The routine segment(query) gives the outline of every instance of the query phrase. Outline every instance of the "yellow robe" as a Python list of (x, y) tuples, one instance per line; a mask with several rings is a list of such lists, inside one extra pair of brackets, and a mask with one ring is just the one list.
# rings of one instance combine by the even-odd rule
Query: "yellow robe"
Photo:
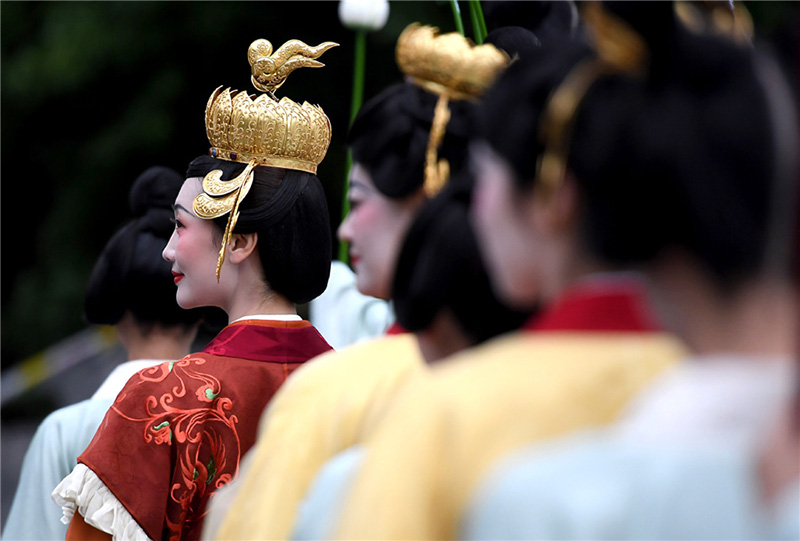
[(495, 460), (520, 446), (586, 427), (608, 424), (615, 420), (629, 400), (660, 372), (687, 354), (682, 344), (666, 333), (595, 333), (585, 332), (519, 332), (462, 353), (435, 367), (399, 392), (372, 434), (368, 435), (365, 460), (353, 483), (338, 523), (338, 539), (452, 539), (456, 537), (462, 514), (480, 480)]
[(416, 338), (410, 333), (382, 337), (337, 351), (323, 354), (296, 371), (275, 397), (262, 417), (259, 437), (247, 461), (247, 471), (243, 471), (231, 506), (216, 535), (216, 539), (286, 539), (291, 532), (297, 507), (320, 466), (331, 457), (358, 442), (371, 416), (378, 416), (395, 389), (425, 369)]

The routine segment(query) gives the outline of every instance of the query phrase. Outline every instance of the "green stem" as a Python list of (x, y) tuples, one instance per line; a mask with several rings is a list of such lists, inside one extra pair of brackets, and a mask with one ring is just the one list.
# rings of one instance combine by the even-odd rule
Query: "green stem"
[(365, 68), (366, 44), (366, 31), (358, 29), (355, 33), (355, 51), (353, 89), (351, 105), (351, 109), (350, 122), (351, 124), (361, 106), (363, 99)]
[(455, 21), (456, 29), (463, 37), (465, 34), (464, 28), (461, 16), (460, 8), (457, 0), (451, 0), (450, 3)]
[(479, 23), (475, 8), (475, 4), (474, 0), (469, 0), (470, 15), (473, 31), (474, 36), (474, 40), (476, 44), (481, 44), (483, 41), (483, 37), (481, 33), (481, 29)]
[[(366, 31), (358, 29), (355, 33), (355, 52), (353, 82), (351, 105), (350, 120), (349, 124), (351, 125), (357, 114), (363, 101), (365, 67), (366, 45)], [(348, 197), (349, 185), (349, 176), (352, 165), (352, 154), (349, 148), (347, 151), (345, 177), (343, 187), (341, 221), (344, 221), (349, 213), (350, 209)], [(348, 247), (347, 243), (340, 241), (338, 259), (346, 263), (349, 263)]]
[(470, 0), (472, 6), (474, 6), (474, 11), (477, 16), (478, 21), (478, 25), (481, 31), (481, 36), (479, 44), (483, 42), (488, 34), (485, 20), (481, 5), (480, 0)]

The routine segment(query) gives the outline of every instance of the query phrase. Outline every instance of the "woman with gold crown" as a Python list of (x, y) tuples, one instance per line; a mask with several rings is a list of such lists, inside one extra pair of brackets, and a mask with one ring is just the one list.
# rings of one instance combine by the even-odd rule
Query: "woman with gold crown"
[(255, 86), (266, 93), (254, 99), (245, 92), (216, 89), (206, 107), (206, 130), (212, 146), (208, 155), (193, 160), (174, 205), (175, 230), (162, 255), (172, 266), (178, 304), (185, 309), (213, 305), (226, 311), (230, 322), (203, 351), (138, 373), (128, 381), (72, 473), (54, 490), (54, 499), (64, 508), (64, 521), (71, 520), (67, 539), (109, 538), (120, 539), (197, 539), (200, 535), (207, 503), (216, 490), (237, 476), (241, 456), (254, 444), (259, 416), (283, 381), (304, 361), (332, 349), (313, 327), (296, 314), (295, 304), (308, 302), (325, 289), (330, 268), (331, 236), (325, 196), (315, 170), (328, 149), (331, 133), (329, 120), (319, 107), (273, 96), (293, 68), (322, 66), (316, 59), (335, 44), (328, 42), (313, 48), (293, 39), (273, 53), (271, 43), (260, 39), (251, 45), (248, 54)]
[[(424, 371), (427, 362), (433, 362), (453, 352), (519, 326), (525, 315), (508, 310), (492, 294), (469, 224), (463, 182), (432, 199), (451, 174), (459, 177), (465, 165), (474, 103), (508, 62), (507, 55), (490, 45), (475, 46), (458, 34), (439, 35), (436, 29), (415, 24), (406, 28), (397, 43), (398, 66), (412, 81), (391, 86), (365, 104), (358, 113), (348, 138), (355, 159), (349, 195), (353, 208), (339, 230), (340, 238), (349, 242), (358, 288), (362, 293), (395, 300), (399, 322), (406, 330), (319, 357), (292, 376), (263, 417), (261, 433), (245, 472), (235, 486), (227, 517), (215, 518), (228, 494), (213, 505), (205, 537), (221, 539), (247, 538), (284, 539), (289, 536), (298, 506), (319, 467), (334, 455), (357, 443), (370, 427), (395, 389)], [(403, 291), (398, 290), (398, 260), (403, 260)], [(459, 303), (465, 290), (471, 290), (472, 303)], [(415, 238), (413, 246), (406, 245), (407, 235)]]

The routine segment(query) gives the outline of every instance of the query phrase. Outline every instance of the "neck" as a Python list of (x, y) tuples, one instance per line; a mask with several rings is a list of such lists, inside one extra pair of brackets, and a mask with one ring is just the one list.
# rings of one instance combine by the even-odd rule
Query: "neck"
[(266, 295), (250, 298), (243, 296), (231, 305), (230, 309), (226, 310), (230, 322), (246, 316), (257, 315), (292, 314), (296, 314), (296, 308), (294, 304), (285, 297), (273, 291), (269, 291)]
[(428, 364), (441, 360), (471, 346), (472, 342), (459, 328), (454, 318), (448, 313), (439, 313), (434, 319), (430, 326), (425, 330), (415, 333), (422, 356)]
[(220, 306), (227, 314), (230, 322), (246, 316), (257, 315), (296, 314), (296, 307), (289, 299), (272, 289), (265, 280), (263, 270), (257, 253), (254, 252), (244, 260), (228, 269), (231, 274), (225, 278), (230, 296), (228, 306)]
[(681, 337), (696, 354), (732, 353), (753, 356), (786, 357), (793, 356), (795, 340), (794, 336), (796, 305), (793, 294), (787, 286), (778, 280), (760, 279), (756, 277), (728, 292), (721, 292), (713, 286), (713, 279), (696, 266), (680, 264), (661, 268), (651, 275), (656, 309), (667, 327)]
[(576, 243), (570, 242), (561, 243), (553, 249), (553, 257), (548, 257), (545, 264), (546, 270), (544, 276), (542, 294), (544, 302), (548, 303), (558, 298), (575, 282), (583, 277), (593, 274), (604, 273), (612, 271), (607, 267), (602, 265), (576, 248)]

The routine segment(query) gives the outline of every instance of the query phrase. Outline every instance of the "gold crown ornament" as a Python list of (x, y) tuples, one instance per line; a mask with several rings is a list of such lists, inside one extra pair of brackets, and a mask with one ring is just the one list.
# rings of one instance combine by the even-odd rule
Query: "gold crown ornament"
[(239, 216), (239, 205), (250, 190), (255, 167), (261, 165), (302, 171), (315, 174), (328, 149), (331, 138), (331, 125), (322, 108), (305, 102), (299, 105), (287, 97), (277, 99), (273, 92), (283, 84), (290, 73), (301, 67), (324, 67), (317, 59), (325, 52), (338, 44), (327, 41), (313, 48), (298, 40), (290, 40), (273, 52), (272, 44), (263, 38), (250, 44), (247, 57), (251, 67), (251, 80), (254, 86), (265, 94), (251, 96), (246, 92), (218, 87), (209, 98), (205, 113), (206, 132), (210, 143), (209, 155), (215, 158), (248, 164), (245, 170), (234, 179), (223, 181), (221, 170), (214, 170), (207, 174), (202, 183), (203, 191), (193, 200), (193, 209), (200, 218), (213, 219), (231, 213), (224, 234), (216, 271), (218, 282), (228, 242)]
[(426, 90), (439, 96), (435, 109), (426, 155), (425, 178), (424, 188), (427, 195), (432, 196), (439, 192), (449, 177), (449, 165), (447, 161), (438, 159), (437, 150), (444, 136), (450, 117), (448, 105), (450, 100), (477, 100), (493, 83), (509, 64), (510, 58), (506, 53), (490, 44), (475, 45), (472, 41), (457, 33), (439, 34), (438, 28), (412, 23), (400, 35), (396, 48), (396, 60), (399, 68), (415, 84)]

